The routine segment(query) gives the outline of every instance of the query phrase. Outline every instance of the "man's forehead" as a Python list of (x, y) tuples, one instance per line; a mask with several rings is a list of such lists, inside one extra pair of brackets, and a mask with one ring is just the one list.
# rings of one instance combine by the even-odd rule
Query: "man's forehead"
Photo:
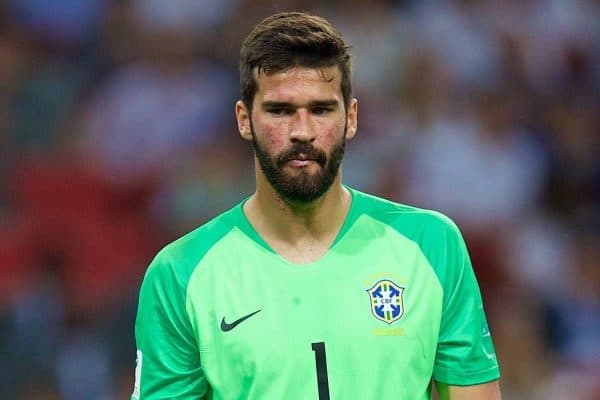
[(280, 89), (293, 90), (306, 84), (310, 84), (314, 83), (323, 89), (328, 87), (336, 91), (341, 91), (341, 72), (337, 66), (331, 66), (329, 67), (320, 67), (316, 68), (306, 67), (294, 67), (281, 71), (268, 74), (255, 68), (254, 75), (258, 85), (256, 93)]
[(319, 67), (314, 68), (310, 67), (296, 66), (284, 70), (273, 72), (266, 72), (262, 69), (255, 67), (253, 71), (254, 78), (258, 81), (262, 81), (266, 80), (273, 81), (282, 81), (290, 79), (307, 80), (321, 80), (326, 82), (341, 81), (341, 72), (338, 66), (334, 65), (335, 66)]

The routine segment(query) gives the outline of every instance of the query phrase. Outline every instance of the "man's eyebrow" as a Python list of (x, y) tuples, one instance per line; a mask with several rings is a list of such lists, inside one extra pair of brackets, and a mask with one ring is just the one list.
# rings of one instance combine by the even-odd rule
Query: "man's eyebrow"
[[(281, 101), (266, 101), (260, 104), (263, 109), (272, 108), (288, 108), (296, 106), (293, 103)], [(331, 99), (329, 100), (317, 100), (309, 102), (306, 106), (313, 107), (330, 107), (339, 106), (339, 101), (335, 99)]]
[(311, 102), (310, 103), (311, 106), (330, 107), (335, 106), (339, 106), (339, 101), (335, 99), (332, 99), (328, 100), (319, 100)]
[(261, 103), (261, 107), (264, 108), (279, 108), (283, 107), (283, 108), (292, 106), (290, 105), (292, 104), (288, 102), (272, 101), (266, 101)]

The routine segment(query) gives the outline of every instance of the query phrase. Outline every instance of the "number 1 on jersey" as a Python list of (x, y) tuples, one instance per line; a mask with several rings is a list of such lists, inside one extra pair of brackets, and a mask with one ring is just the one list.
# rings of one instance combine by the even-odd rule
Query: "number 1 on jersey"
[(328, 377), (326, 359), (325, 346), (324, 342), (316, 342), (311, 344), (312, 349), (315, 353), (315, 357), (317, 376), (318, 388), (319, 396), (319, 400), (330, 400), (329, 392)]

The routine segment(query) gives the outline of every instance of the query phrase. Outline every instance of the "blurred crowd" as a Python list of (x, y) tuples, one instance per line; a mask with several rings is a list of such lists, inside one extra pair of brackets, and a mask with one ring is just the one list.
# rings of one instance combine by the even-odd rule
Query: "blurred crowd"
[(354, 94), (359, 100), (359, 132), (348, 145), (343, 170), (346, 184), (399, 202), (440, 210), (455, 220), (463, 230), (481, 287), (503, 374), (504, 400), (600, 400), (600, 0), (395, 0), (348, 1), (284, 0), (5, 0), (0, 3), (0, 367), (0, 399), (127, 399), (132, 391), (135, 354), (133, 330), (139, 284), (149, 262), (161, 246), (229, 208), (253, 191), (252, 148), (238, 137), (233, 106), (239, 95), (237, 60), (242, 38), (258, 20), (278, 10), (307, 10), (328, 18), (341, 30), (354, 52)]

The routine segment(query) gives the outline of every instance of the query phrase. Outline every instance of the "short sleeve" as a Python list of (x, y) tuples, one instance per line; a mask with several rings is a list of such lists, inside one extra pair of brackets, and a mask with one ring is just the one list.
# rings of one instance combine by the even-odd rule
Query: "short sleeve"
[(434, 380), (448, 384), (460, 386), (476, 385), (498, 379), (500, 375), (499, 367), (483, 307), (480, 291), (465, 243), (456, 225), (450, 221), (446, 233), (445, 272), (442, 276), (442, 284), (444, 292), (444, 299), (436, 357), (433, 374)]
[(135, 327), (137, 354), (136, 381), (132, 400), (184, 399), (201, 399), (207, 393), (207, 384), (201, 368), (200, 355), (186, 311), (186, 290), (188, 278), (178, 275), (165, 254), (159, 253), (148, 269), (140, 290), (139, 303)]

